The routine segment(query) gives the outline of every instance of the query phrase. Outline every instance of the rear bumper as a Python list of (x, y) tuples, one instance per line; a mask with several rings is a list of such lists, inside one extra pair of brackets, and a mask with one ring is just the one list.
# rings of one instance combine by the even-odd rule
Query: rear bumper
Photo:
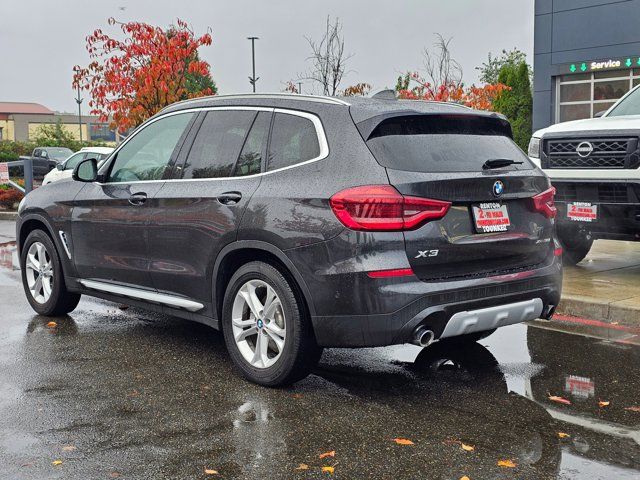
[(540, 317), (548, 316), (559, 303), (561, 290), (559, 274), (549, 277), (544, 277), (523, 282), (510, 282), (464, 291), (452, 291), (433, 296), (426, 296), (396, 312), (389, 314), (349, 316), (317, 316), (312, 318), (316, 339), (321, 346), (330, 347), (369, 347), (408, 343), (412, 339), (413, 333), (418, 327), (423, 326), (434, 332), (434, 338), (438, 339), (451, 336), (485, 330), (532, 319), (537, 317), (513, 316), (502, 321), (493, 317), (465, 330), (464, 321), (470, 318), (459, 313), (482, 310), (540, 299)]
[(331, 240), (284, 251), (297, 268), (309, 294), (307, 301), (311, 306), (313, 327), (316, 339), (322, 347), (369, 347), (406, 343), (410, 341), (416, 328), (423, 325), (433, 332), (436, 339), (440, 337), (450, 319), (457, 313), (526, 301), (537, 298), (541, 299), (543, 306), (542, 316), (559, 304), (562, 278), (562, 260), (551, 252), (545, 262), (528, 270), (444, 281), (423, 281), (415, 276), (371, 278), (366, 273), (376, 270), (410, 268), (402, 232), (355, 232), (346, 230)]

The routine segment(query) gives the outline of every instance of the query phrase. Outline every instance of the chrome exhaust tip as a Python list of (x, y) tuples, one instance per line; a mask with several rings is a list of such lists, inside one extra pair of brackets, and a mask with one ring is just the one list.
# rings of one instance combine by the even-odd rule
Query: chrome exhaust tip
[(412, 343), (421, 347), (426, 347), (435, 341), (435, 336), (434, 332), (424, 327), (418, 327), (415, 331), (413, 335)]

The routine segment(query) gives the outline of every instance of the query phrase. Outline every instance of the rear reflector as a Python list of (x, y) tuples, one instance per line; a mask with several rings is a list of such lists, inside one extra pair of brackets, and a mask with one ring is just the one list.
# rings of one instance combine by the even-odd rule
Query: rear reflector
[(382, 278), (395, 277), (410, 276), (414, 274), (413, 270), (410, 268), (403, 269), (395, 269), (375, 271), (367, 272), (367, 275), (372, 278)]
[(345, 226), (353, 230), (382, 231), (393, 231), (414, 230), (430, 220), (440, 219), (445, 216), (451, 204), (450, 202), (402, 195), (391, 185), (372, 185), (351, 188), (338, 192), (330, 198), (330, 205), (335, 215)]
[(557, 214), (557, 209), (554, 203), (554, 198), (556, 191), (555, 186), (550, 188), (532, 197), (532, 201), (534, 210), (538, 212), (542, 213), (548, 218), (554, 218)]
[(562, 256), (563, 252), (563, 251), (562, 247), (556, 247), (554, 250), (554, 256), (558, 257)]

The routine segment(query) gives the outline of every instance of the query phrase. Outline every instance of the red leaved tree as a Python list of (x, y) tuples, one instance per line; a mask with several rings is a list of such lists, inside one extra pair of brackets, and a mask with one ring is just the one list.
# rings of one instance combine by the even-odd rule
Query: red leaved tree
[(472, 108), (482, 110), (492, 110), (494, 100), (504, 91), (511, 88), (503, 84), (488, 84), (478, 87), (474, 85), (465, 88), (462, 83), (451, 83), (434, 86), (423, 78), (416, 72), (408, 73), (404, 76), (399, 78), (396, 88), (399, 98), (417, 100), (428, 100), (459, 103)]
[[(140, 22), (122, 23), (110, 17), (109, 24), (119, 26), (125, 35), (123, 40), (114, 38), (97, 29), (86, 38), (87, 50), (92, 61), (86, 68), (74, 67), (73, 85), (89, 91), (91, 98), (89, 104), (92, 114), (99, 115), (102, 121), (112, 120), (112, 126), (124, 131), (141, 123), (164, 107), (176, 101), (215, 93), (215, 86), (210, 79), (210, 65), (198, 58), (198, 47), (211, 45), (212, 39), (209, 33), (197, 37), (187, 23), (178, 19), (177, 24), (166, 31), (158, 27)], [(207, 82), (194, 82), (194, 77), (206, 77)]]

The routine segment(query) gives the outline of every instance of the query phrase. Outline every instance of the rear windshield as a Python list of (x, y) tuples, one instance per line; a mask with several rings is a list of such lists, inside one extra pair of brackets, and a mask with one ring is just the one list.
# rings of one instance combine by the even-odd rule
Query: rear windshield
[(500, 168), (500, 170), (526, 170), (534, 168), (528, 158), (509, 136), (508, 131), (500, 120), (483, 117), (447, 115), (409, 115), (389, 118), (381, 122), (370, 134), (367, 143), (370, 149), (380, 164), (391, 169), (420, 172), (456, 172), (481, 171), (486, 160), (507, 159), (523, 163)]

